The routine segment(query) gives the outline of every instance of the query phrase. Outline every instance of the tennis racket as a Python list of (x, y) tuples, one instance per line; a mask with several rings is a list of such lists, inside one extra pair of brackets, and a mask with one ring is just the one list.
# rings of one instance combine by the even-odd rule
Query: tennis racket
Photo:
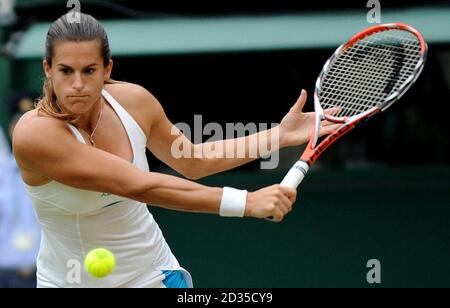
[[(308, 144), (300, 158), (287, 173), (280, 185), (295, 188), (300, 184), (310, 168), (322, 153), (331, 145), (359, 124), (384, 111), (400, 98), (417, 79), (423, 69), (427, 54), (427, 45), (420, 32), (408, 25), (400, 23), (390, 23), (371, 27), (355, 35), (346, 43), (340, 46), (325, 64), (316, 82), (314, 95), (315, 121), (315, 126)], [(320, 125), (323, 119), (334, 123), (343, 124), (319, 143), (319, 133)], [(337, 110), (332, 116), (325, 114), (323, 110), (332, 109)]]

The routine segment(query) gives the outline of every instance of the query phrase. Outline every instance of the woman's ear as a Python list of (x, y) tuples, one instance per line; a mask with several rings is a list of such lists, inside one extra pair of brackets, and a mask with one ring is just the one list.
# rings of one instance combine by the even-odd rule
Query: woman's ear
[(111, 59), (108, 64), (105, 68), (104, 81), (106, 81), (110, 79), (111, 77), (112, 70), (113, 66), (113, 60)]
[(51, 78), (52, 76), (51, 67), (47, 60), (45, 58), (43, 61), (43, 67), (46, 78)]

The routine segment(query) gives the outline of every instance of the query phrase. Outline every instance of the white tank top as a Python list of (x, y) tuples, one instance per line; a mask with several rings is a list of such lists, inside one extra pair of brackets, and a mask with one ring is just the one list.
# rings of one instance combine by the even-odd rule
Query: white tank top
[[(181, 268), (165, 240), (160, 229), (145, 204), (118, 196), (78, 189), (53, 181), (45, 185), (34, 187), (26, 186), (36, 212), (37, 218), (42, 227), (41, 245), (37, 263), (38, 287), (159, 287), (164, 277), (162, 270), (181, 270), (186, 278), (188, 285), (193, 286), (189, 273)], [(131, 116), (110, 94), (103, 90), (102, 95), (115, 111), (127, 132), (133, 153), (133, 164), (145, 172), (149, 171), (146, 155), (147, 138), (141, 128)], [(102, 279), (92, 278), (84, 269), (84, 259), (89, 250), (103, 246), (112, 251), (116, 259), (116, 267), (113, 273)], [(71, 130), (80, 143), (86, 143), (77, 128), (69, 124)]]

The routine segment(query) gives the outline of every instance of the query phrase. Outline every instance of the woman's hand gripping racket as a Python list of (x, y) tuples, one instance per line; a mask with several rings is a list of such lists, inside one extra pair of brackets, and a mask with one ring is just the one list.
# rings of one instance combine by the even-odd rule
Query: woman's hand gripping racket
[[(405, 24), (397, 23), (391, 23), (371, 27), (355, 35), (346, 43), (340, 46), (326, 63), (316, 82), (314, 98), (315, 116), (315, 127), (307, 147), (299, 159), (290, 170), (282, 181), (281, 186), (297, 188), (314, 162), (333, 143), (352, 129), (358, 124), (385, 110), (400, 98), (416, 80), (422, 71), (427, 56), (427, 46), (420, 32)], [(337, 129), (318, 144), (320, 125), (323, 120), (343, 124)], [(329, 109), (335, 110), (332, 116), (323, 112)]]

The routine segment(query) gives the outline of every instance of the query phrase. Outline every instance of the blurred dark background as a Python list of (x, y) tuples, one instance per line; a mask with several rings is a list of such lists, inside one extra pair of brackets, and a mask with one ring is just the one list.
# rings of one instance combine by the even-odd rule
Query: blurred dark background
[[(202, 0), (185, 1), (181, 0), (154, 0), (150, 1), (136, 0), (86, 0), (81, 2), (82, 8), (85, 12), (94, 11), (99, 18), (146, 18), (150, 16), (156, 17), (172, 15), (179, 15), (184, 16), (188, 15), (199, 16), (211, 15), (213, 16), (226, 14), (230, 15), (243, 14), (256, 14), (316, 11), (326, 11), (333, 12), (337, 11), (358, 10), (366, 7), (369, 1), (359, 0), (328, 1), (324, 0), (309, 1), (289, 0), (218, 0), (214, 1)], [(48, 0), (16, 0), (16, 10), (22, 19), (27, 18), (35, 20), (53, 20), (61, 15), (61, 12), (68, 1)], [(389, 1), (379, 1), (383, 9), (416, 7), (449, 5), (447, 1), (441, 0), (428, 1), (418, 0), (410, 0), (407, 4), (401, 0), (393, 0)]]
[[(435, 31), (441, 33), (440, 37), (430, 30), (429, 55), (423, 74), (407, 94), (389, 112), (352, 132), (327, 151), (302, 186), (296, 210), (283, 224), (273, 225), (263, 221), (225, 219), (202, 215), (176, 213), (151, 208), (180, 262), (192, 272), (197, 286), (210, 287), (372, 286), (365, 281), (366, 262), (374, 257), (380, 259), (385, 277), (381, 286), (404, 287), (450, 286), (450, 234), (448, 228), (450, 220), (450, 131), (448, 127), (450, 88), (450, 28), (446, 24), (436, 24)], [(194, 114), (202, 114), (203, 122), (234, 123), (278, 123), (295, 101), (303, 87), (311, 94), (306, 109), (312, 110), (312, 97), (315, 81), (324, 63), (338, 45), (316, 46), (205, 51), (178, 53), (165, 52), (114, 56), (114, 79), (142, 84), (158, 98), (173, 123), (183, 122), (193, 125)], [(369, 9), (366, 1), (291, 1), (183, 0), (136, 1), (81, 1), (83, 12), (91, 14), (100, 20), (127, 21), (162, 21), (180, 18), (190, 20), (232, 17), (259, 17), (293, 15), (304, 16), (322, 14), (325, 21), (349, 12), (364, 19)], [(16, 0), (17, 22), (0, 27), (5, 53), (0, 59), (0, 105), (8, 95), (23, 91), (39, 91), (42, 83), (41, 59), (40, 55), (24, 56), (14, 52), (35, 26), (52, 21), (68, 11), (63, 1)], [(281, 151), (282, 164), (276, 170), (260, 171), (258, 162), (200, 181), (205, 184), (221, 186), (228, 185), (252, 189), (279, 182), (285, 171), (295, 160), (300, 148)], [(382, 12), (392, 11), (401, 17), (403, 11), (450, 12), (449, 1), (380, 1)], [(291, 29), (292, 35), (302, 37), (313, 31), (331, 31), (318, 22), (317, 29)], [(149, 153), (152, 170), (168, 173), (172, 172)], [(4, 105), (1, 120), (6, 123), (7, 109)], [(420, 20), (418, 27), (434, 21)]]

